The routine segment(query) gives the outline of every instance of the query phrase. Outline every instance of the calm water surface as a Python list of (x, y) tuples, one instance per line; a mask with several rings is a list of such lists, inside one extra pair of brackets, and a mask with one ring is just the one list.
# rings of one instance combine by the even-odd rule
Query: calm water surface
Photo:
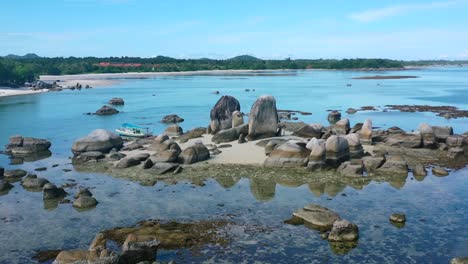
[[(292, 184), (265, 178), (259, 180), (253, 177), (239, 178), (234, 175), (226, 182), (211, 178), (208, 171), (204, 186), (194, 185), (190, 180), (181, 180), (175, 183), (159, 182), (154, 186), (143, 186), (138, 183), (101, 174), (76, 172), (69, 163), (70, 147), (74, 139), (85, 135), (95, 128), (114, 129), (125, 121), (150, 126), (156, 134), (164, 131), (164, 125), (157, 123), (164, 115), (176, 113), (186, 120), (182, 125), (185, 130), (209, 123), (209, 111), (220, 96), (209, 93), (216, 90), (223, 94), (233, 95), (240, 101), (242, 110), (247, 113), (258, 95), (269, 94), (276, 96), (278, 108), (313, 112), (312, 116), (298, 116), (301, 121), (326, 123), (326, 109), (358, 108), (365, 105), (410, 104), (451, 105), (468, 110), (468, 68), (430, 68), (416, 71), (376, 73), (394, 75), (416, 75), (422, 78), (394, 80), (353, 80), (352, 77), (377, 74), (368, 72), (314, 71), (291, 72), (291, 76), (212, 76), (162, 77), (145, 80), (127, 80), (115, 86), (79, 91), (68, 91), (0, 99), (0, 145), (6, 144), (10, 135), (17, 134), (51, 139), (53, 157), (13, 166), (7, 156), (0, 155), (0, 166), (10, 169), (21, 168), (31, 171), (40, 166), (48, 166), (48, 171), (36, 173), (58, 185), (74, 180), (81, 186), (89, 186), (100, 204), (92, 211), (78, 212), (68, 204), (43, 204), (42, 193), (25, 191), (18, 182), (9, 193), (0, 196), (0, 263), (31, 263), (30, 258), (36, 250), (86, 248), (96, 233), (104, 229), (128, 225), (150, 218), (185, 220), (227, 219), (241, 224), (264, 226), (269, 232), (251, 232), (237, 231), (234, 242), (227, 248), (207, 247), (201, 255), (160, 252), (158, 257), (168, 260), (174, 258), (180, 262), (252, 262), (256, 260), (264, 262), (287, 263), (385, 263), (447, 263), (451, 257), (468, 256), (468, 168), (459, 170), (441, 178), (430, 175), (423, 179), (415, 180), (410, 174), (406, 180), (397, 182), (373, 182), (360, 186), (331, 181), (318, 183), (300, 180)], [(359, 225), (360, 237), (357, 247), (345, 252), (336, 250), (315, 231), (302, 226), (291, 226), (282, 223), (297, 209), (311, 202), (326, 206)], [(375, 126), (387, 127), (396, 125), (407, 130), (416, 129), (419, 123), (424, 122), (435, 125), (451, 125), (458, 134), (468, 131), (468, 119), (446, 120), (431, 113), (359, 112), (349, 116), (352, 124), (371, 118)], [(124, 112), (114, 116), (103, 117), (82, 115), (86, 112), (94, 112), (112, 97), (124, 97), (126, 105), (118, 109)], [(398, 228), (388, 223), (388, 216), (395, 211), (405, 211), (408, 219), (404, 228)], [(73, 170), (67, 173), (63, 172), (64, 167)], [(256, 89), (246, 93), (245, 89)], [(52, 164), (60, 164), (52, 169)]]

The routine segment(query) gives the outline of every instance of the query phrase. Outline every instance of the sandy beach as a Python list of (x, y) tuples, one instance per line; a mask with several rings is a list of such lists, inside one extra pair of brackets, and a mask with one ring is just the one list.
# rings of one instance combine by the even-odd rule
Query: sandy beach
[(0, 88), (0, 97), (4, 97), (15, 96), (24, 95), (35, 94), (39, 93), (48, 92), (48, 89), (36, 90), (37, 91), (32, 90), (16, 89), (4, 88)]

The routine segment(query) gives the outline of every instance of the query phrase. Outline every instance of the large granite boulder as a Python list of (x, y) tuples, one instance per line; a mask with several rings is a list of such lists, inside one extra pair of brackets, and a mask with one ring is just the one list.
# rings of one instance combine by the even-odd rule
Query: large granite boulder
[(301, 137), (310, 138), (321, 138), (324, 128), (321, 124), (309, 124), (311, 125), (307, 125), (300, 128), (293, 133), (293, 135)]
[(359, 135), (355, 133), (353, 133), (345, 136), (345, 137), (348, 142), (350, 157), (352, 159), (358, 159), (362, 157), (363, 157), (364, 153), (363, 148), (360, 141)]
[(177, 162), (180, 154), (182, 152), (179, 146), (177, 145), (172, 145), (172, 148), (167, 149), (163, 151), (160, 151), (151, 156), (150, 155), (150, 159), (153, 163), (168, 162)]
[(51, 146), (51, 142), (45, 139), (41, 139), (28, 137), (23, 137), (18, 135), (10, 137), (9, 144), (6, 145), (6, 151), (14, 155), (25, 155), (48, 151)]
[(452, 135), (453, 135), (453, 128), (449, 126), (432, 126), (433, 131), (435, 136), (436, 141), (439, 142), (444, 143), (449, 136)]
[(269, 157), (265, 160), (264, 165), (266, 167), (302, 167), (306, 166), (308, 162), (308, 158), (310, 151), (305, 147), (306, 145), (304, 142), (295, 140), (290, 140), (286, 142), (273, 149)]
[(344, 135), (348, 134), (351, 128), (350, 129), (350, 124), (349, 119), (345, 118), (338, 121), (334, 124), (331, 126), (332, 130), (332, 133), (336, 135)]
[(436, 141), (434, 132), (432, 127), (426, 123), (421, 123), (418, 128), (422, 138), (423, 147), (428, 148), (432, 148), (436, 147)]
[(326, 163), (331, 166), (333, 167), (337, 167), (343, 162), (350, 159), (349, 147), (348, 142), (345, 137), (333, 135), (327, 139), (325, 146), (326, 148)]
[(236, 110), (236, 111), (233, 112), (232, 117), (232, 128), (234, 128), (244, 124), (244, 120), (243, 116), (245, 116), (241, 112)]
[(249, 128), (248, 139), (253, 140), (263, 138), (272, 137), (276, 135), (278, 128), (278, 117), (275, 98), (272, 96), (266, 95), (258, 98), (253, 105), (249, 114)]
[(169, 136), (178, 136), (182, 134), (183, 134), (183, 128), (176, 124), (169, 126), (165, 129), (164, 134), (165, 134)]
[(74, 142), (72, 149), (73, 154), (77, 155), (86, 152), (93, 151), (97, 151), (103, 153), (108, 153), (114, 148), (118, 150), (123, 147), (123, 141), (121, 137), (109, 131), (102, 129), (98, 129), (93, 131), (85, 137), (79, 139)]
[(310, 150), (309, 161), (307, 167), (309, 170), (313, 170), (314, 171), (323, 169), (325, 167), (326, 155), (325, 141), (326, 140), (313, 138), (307, 143), (306, 148)]
[(112, 107), (105, 105), (103, 106), (94, 113), (97, 115), (111, 115), (118, 114), (119, 112), (119, 111)]
[(372, 143), (372, 122), (370, 119), (366, 119), (362, 126), (362, 127), (359, 132), (360, 138), (360, 140), (362, 144), (371, 145)]
[(212, 142), (216, 143), (216, 144), (238, 140), (240, 135), (246, 135), (248, 134), (249, 126), (248, 124), (244, 124), (239, 126), (228, 129), (222, 130), (216, 133), (212, 138)]
[(331, 230), (334, 222), (340, 219), (339, 215), (329, 209), (319, 205), (314, 204), (310, 204), (301, 209), (300, 209), (293, 213), (293, 216), (301, 219), (312, 227), (322, 230)]
[(389, 135), (384, 141), (385, 144), (391, 146), (397, 146), (409, 148), (420, 148), (422, 145), (422, 137), (420, 132), (407, 132), (403, 133), (400, 133)]
[(232, 127), (232, 118), (234, 111), (240, 111), (240, 106), (239, 101), (235, 98), (229, 95), (225, 95), (220, 98), (215, 105), (211, 110), (210, 115), (210, 125), (211, 133), (214, 134), (221, 130), (228, 129)]
[(210, 154), (208, 149), (207, 148), (204, 144), (200, 142), (196, 142), (196, 143), (189, 147), (183, 150), (179, 157), (179, 160), (184, 164), (191, 164), (209, 159), (210, 158)]

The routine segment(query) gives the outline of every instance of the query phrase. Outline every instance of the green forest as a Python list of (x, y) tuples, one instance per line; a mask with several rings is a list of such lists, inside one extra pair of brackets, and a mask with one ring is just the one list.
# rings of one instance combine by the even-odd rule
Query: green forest
[(263, 60), (247, 55), (238, 56), (230, 59), (223, 60), (205, 59), (178, 59), (162, 56), (151, 58), (129, 57), (109, 57), (105, 58), (89, 57), (82, 58), (72, 57), (65, 58), (61, 57), (52, 58), (40, 57), (34, 54), (26, 54), (25, 56), (9, 55), (4, 57), (0, 57), (0, 84), (14, 87), (23, 85), (26, 82), (33, 82), (41, 75), (81, 74), (86, 73), (110, 73), (133, 72), (173, 72), (207, 70), (227, 70), (231, 69), (248, 70), (296, 69), (362, 69), (401, 68), (408, 64), (402, 61), (383, 59), (344, 59), (340, 60), (332, 59), (303, 59)]

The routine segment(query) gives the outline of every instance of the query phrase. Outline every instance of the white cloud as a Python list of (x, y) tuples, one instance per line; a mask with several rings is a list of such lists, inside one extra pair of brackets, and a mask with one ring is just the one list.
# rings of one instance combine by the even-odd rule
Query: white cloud
[(371, 9), (360, 12), (352, 13), (349, 17), (354, 20), (362, 22), (371, 22), (394, 16), (395, 16), (410, 12), (417, 11), (429, 10), (443, 8), (448, 8), (467, 3), (467, 0), (449, 0), (451, 1), (432, 2), (421, 4), (406, 4), (389, 6), (381, 8)]

